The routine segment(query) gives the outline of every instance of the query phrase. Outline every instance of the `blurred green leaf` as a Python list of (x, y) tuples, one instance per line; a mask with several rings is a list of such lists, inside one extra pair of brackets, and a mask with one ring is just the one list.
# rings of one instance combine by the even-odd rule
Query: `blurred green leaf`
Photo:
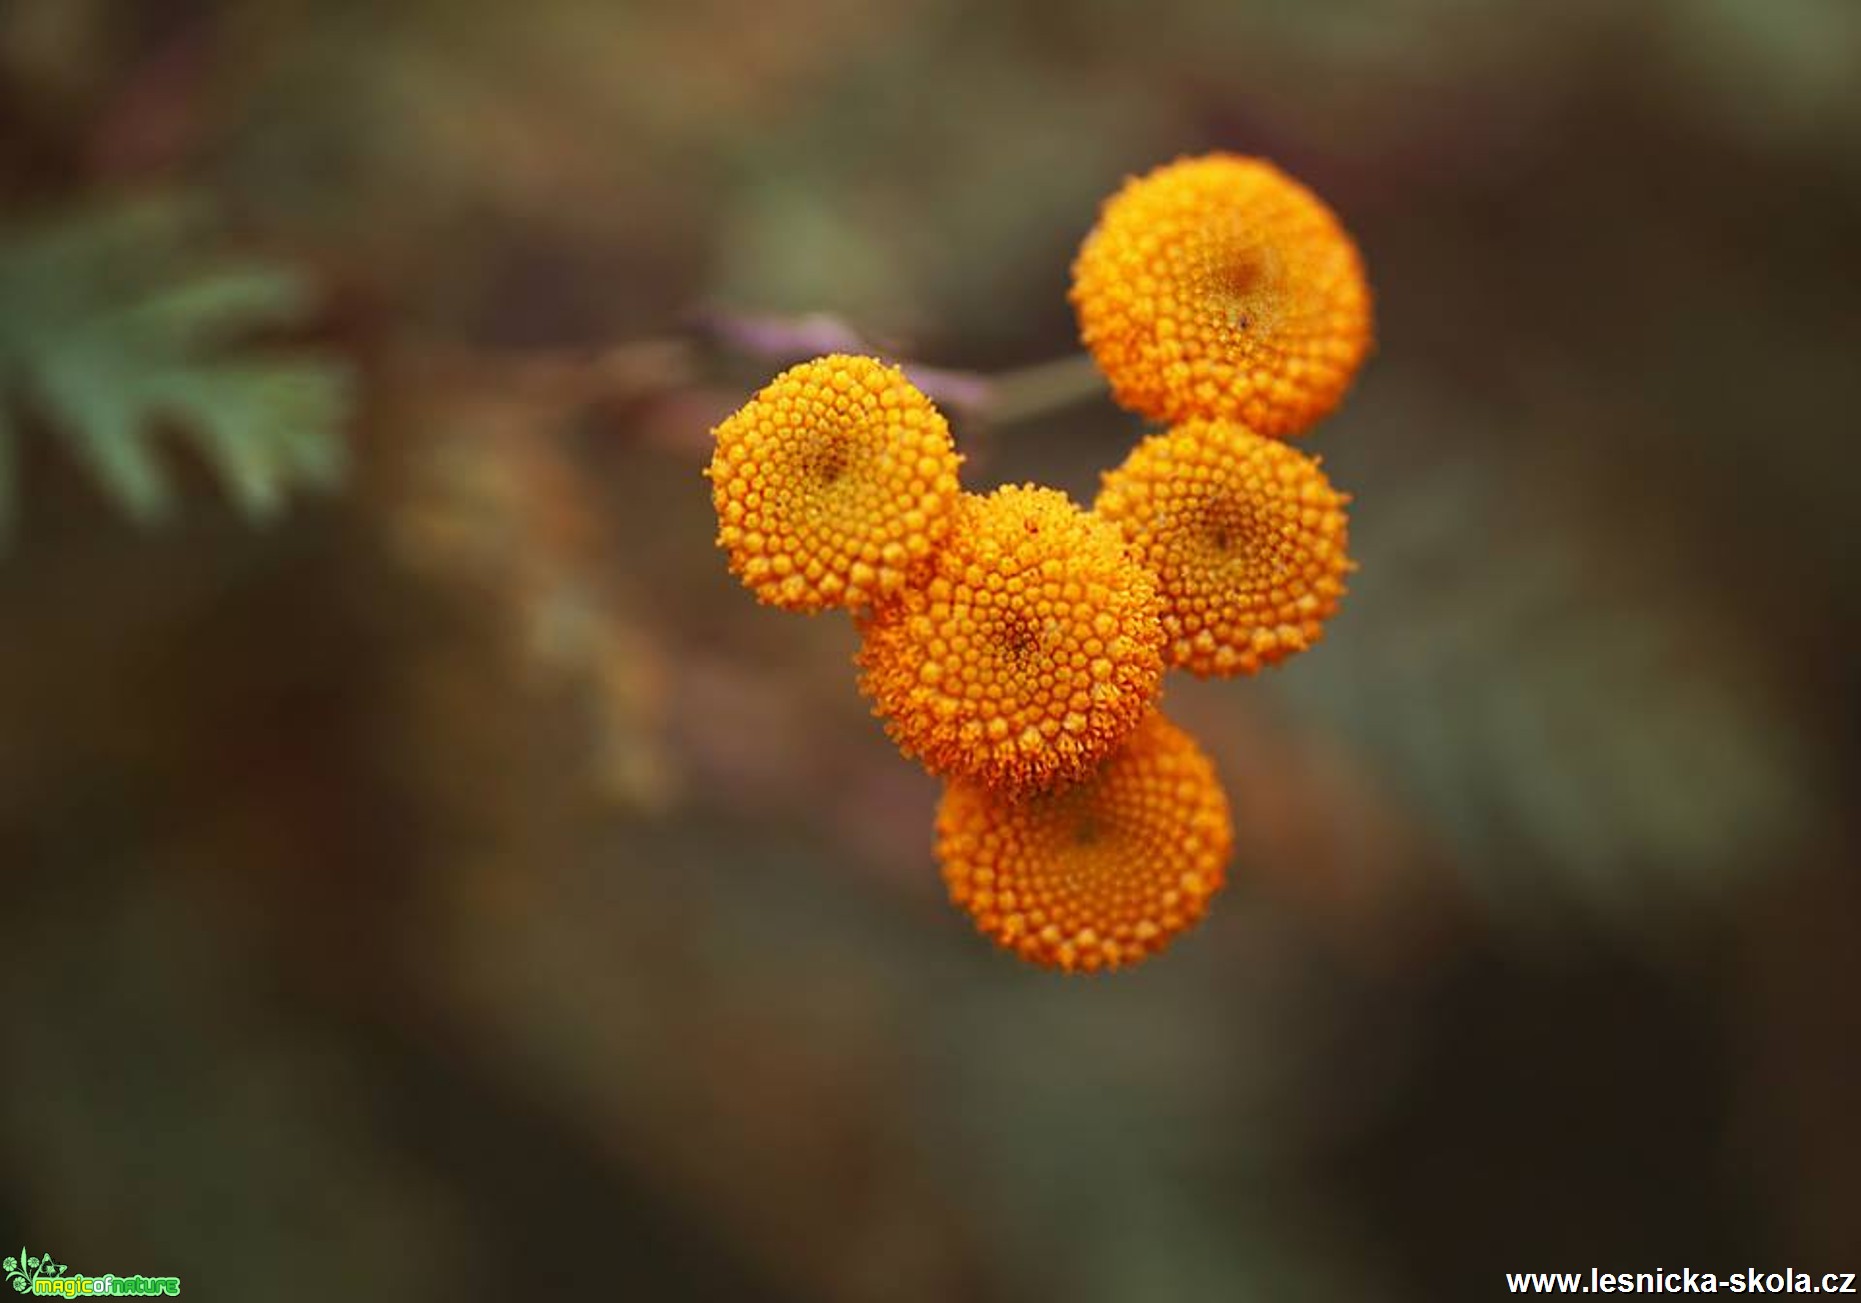
[[(1345, 444), (1326, 463), (1363, 503), (1352, 524), (1352, 551), (1362, 564), (1334, 633), (1292, 672), (1261, 679), (1261, 691), (1296, 716), (1343, 739), (1452, 852), (1469, 888), (1493, 909), (1525, 922), (1541, 918), (1546, 898), (1561, 897), (1613, 922), (1661, 921), (1660, 902), (1709, 900), (1764, 864), (1758, 853), (1812, 818), (1816, 774), (1799, 740), (1773, 701), (1762, 657), (1698, 573), (1666, 559), (1635, 533), (1643, 519), (1604, 497), (1609, 478), (1599, 473), (1568, 477), (1555, 492), (1528, 438), (1434, 462), (1402, 452), (1400, 438)], [(1469, 420), (1431, 402), (1404, 413), (1402, 395), (1389, 395), (1385, 428)]]
[[(254, 523), (276, 516), (296, 489), (327, 490), (340, 483), (346, 459), (340, 430), (350, 408), (351, 383), (348, 366), (322, 353), (261, 350), (249, 344), (255, 332), (291, 324), (311, 308), (313, 291), (301, 273), (280, 264), (256, 261), (233, 264), (207, 257), (208, 232), (201, 209), (190, 201), (169, 199), (112, 205), (51, 226), (0, 239), (0, 397), (35, 404), (120, 509), (139, 523), (155, 523), (173, 514), (175, 494), (151, 436), (168, 427), (191, 443), (216, 473), (234, 504)], [(18, 491), (11, 426), (0, 424), (0, 532), (8, 527)]]
[[(4, 406), (0, 406), (0, 546), (4, 545), (10, 535), (14, 511), (16, 449), (14, 443), (15, 436), (9, 416)], [(8, 1269), (15, 1265), (12, 1259), (8, 1259)]]

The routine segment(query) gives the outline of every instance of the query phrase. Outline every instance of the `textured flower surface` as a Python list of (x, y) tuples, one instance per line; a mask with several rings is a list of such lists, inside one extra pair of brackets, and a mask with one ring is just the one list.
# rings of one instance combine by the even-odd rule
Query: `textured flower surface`
[(1177, 161), (1131, 181), (1108, 202), (1074, 263), (1072, 295), (1085, 344), (1110, 381), (1118, 402), (1155, 420), (1231, 417), (1266, 436), (1302, 433), (1337, 406), (1367, 350), (1371, 338), (1370, 298), (1357, 249), (1328, 206), (1265, 160), (1219, 154)]
[(1346, 497), (1330, 486), (1317, 461), (1278, 441), (1263, 438), (1230, 421), (1189, 421), (1141, 442), (1120, 467), (1105, 474), (1095, 512), (1118, 525), (1136, 556), (1158, 576), (1168, 663), (1204, 676), (1250, 673), (1308, 647), (1321, 637), (1323, 622), (1336, 610), (1348, 571)]
[(1058, 489), (1013, 486), (961, 500), (947, 544), (936, 554), (927, 580), (874, 610), (864, 629), (862, 684), (896, 742), (939, 776), (973, 778), (1010, 789), (1026, 789), (1079, 776), (1120, 743), (1152, 708), (1163, 667), (1154, 578), (1131, 559), (1114, 527), (1083, 511)]
[(1018, 798), (978, 783), (956, 782), (947, 786), (937, 817), (937, 854), (952, 900), (972, 915), (980, 931), (1032, 962), (1073, 971), (1119, 967), (1158, 952), (1203, 916), (1212, 895), (1222, 886), (1233, 837), (1228, 802), (1208, 758), (1187, 734), (1153, 711), (1128, 740), (1081, 783)]
[(946, 534), (959, 495), (957, 454), (945, 420), (899, 370), (870, 358), (833, 354), (788, 369), (714, 430), (715, 449), (707, 472), (719, 523), (718, 544), (728, 552), (731, 570), (764, 602), (805, 613), (838, 606), (857, 609), (902, 590), (912, 567), (928, 558)]

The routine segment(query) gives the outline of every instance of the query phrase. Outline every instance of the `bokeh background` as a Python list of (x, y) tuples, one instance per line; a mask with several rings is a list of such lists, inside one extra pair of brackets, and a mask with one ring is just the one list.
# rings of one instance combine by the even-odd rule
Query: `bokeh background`
[[(494, 1299), (555, 1288), (663, 1300), (1424, 1300), (1499, 1296), (1508, 1269), (1861, 1269), (1855, 481), (1861, 470), (1861, 7), (1844, 0), (1228, 2), (407, 0), (4, 0), (0, 36), (0, 1236), (86, 1272), (173, 1274), (206, 1299)], [(1066, 267), (1098, 204), (1130, 172), (1210, 147), (1270, 155), (1331, 200), (1361, 242), (1378, 296), (1379, 348), (1342, 411), (1304, 442), (1354, 494), (1354, 590), (1320, 647), (1251, 682), (1171, 682), (1169, 707), (1216, 755), (1238, 815), (1231, 884), (1203, 928), (1158, 962), (1104, 979), (1061, 979), (996, 954), (945, 901), (928, 848), (935, 786), (892, 750), (853, 689), (849, 624), (762, 610), (726, 575), (702, 478), (710, 426), (808, 341), (842, 336), (943, 373), (973, 486), (1036, 477), (1086, 498), (1142, 430), (1074, 367)]]

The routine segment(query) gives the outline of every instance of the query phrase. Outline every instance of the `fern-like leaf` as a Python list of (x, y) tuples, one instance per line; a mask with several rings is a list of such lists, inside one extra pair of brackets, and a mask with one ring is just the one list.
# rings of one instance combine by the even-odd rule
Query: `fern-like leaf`
[(344, 472), (346, 450), (339, 431), (351, 405), (349, 368), (328, 355), (243, 348), (256, 332), (298, 321), (312, 304), (311, 288), (300, 273), (276, 263), (210, 261), (202, 255), (208, 227), (198, 204), (163, 199), (113, 206), (56, 225), (0, 239), (0, 533), (6, 529), (18, 501), (17, 438), (6, 404), (24, 402), (38, 409), (118, 507), (138, 522), (158, 522), (173, 513), (174, 492), (152, 436), (164, 427), (189, 440), (221, 480), (232, 502), (251, 520), (262, 521), (280, 512), (293, 490), (333, 488)]

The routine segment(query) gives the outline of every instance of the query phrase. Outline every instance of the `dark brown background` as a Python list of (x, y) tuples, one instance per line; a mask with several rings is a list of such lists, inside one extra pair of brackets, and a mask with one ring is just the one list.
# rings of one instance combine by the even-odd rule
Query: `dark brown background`
[[(265, 530), (246, 527), (177, 441), (187, 509), (157, 531), (125, 523), (42, 423), (21, 419), (20, 515), (0, 575), (0, 1235), (83, 1270), (174, 1274), (204, 1298), (507, 1298), (548, 1285), (628, 1298), (1229, 1300), (1493, 1298), (1507, 1269), (1861, 1268), (1856, 822), (1853, 498), (1861, 277), (1861, 7), (1838, 0), (1296, 4), (790, 0), (777, 4), (12, 0), (0, 7), (0, 228), (163, 190), (205, 197), (225, 246), (302, 265), (325, 291), (309, 338), (359, 367), (349, 482)], [(1360, 239), (1378, 295), (1379, 349), (1343, 410), (1305, 443), (1354, 494), (1355, 589), (1320, 648), (1253, 682), (1172, 684), (1169, 707), (1218, 757), (1239, 821), (1231, 884), (1205, 927), (1161, 962), (1104, 980), (1060, 980), (993, 953), (945, 902), (927, 849), (934, 786), (890, 749), (853, 690), (847, 623), (760, 610), (725, 574), (700, 468), (710, 425), (774, 369), (694, 327), (720, 313), (832, 313), (896, 357), (986, 374), (1073, 349), (1065, 269), (1100, 200), (1129, 172), (1208, 147), (1269, 154), (1327, 196)], [(1034, 476), (1086, 497), (1141, 429), (1100, 394), (1023, 420), (958, 419), (972, 485)]]

